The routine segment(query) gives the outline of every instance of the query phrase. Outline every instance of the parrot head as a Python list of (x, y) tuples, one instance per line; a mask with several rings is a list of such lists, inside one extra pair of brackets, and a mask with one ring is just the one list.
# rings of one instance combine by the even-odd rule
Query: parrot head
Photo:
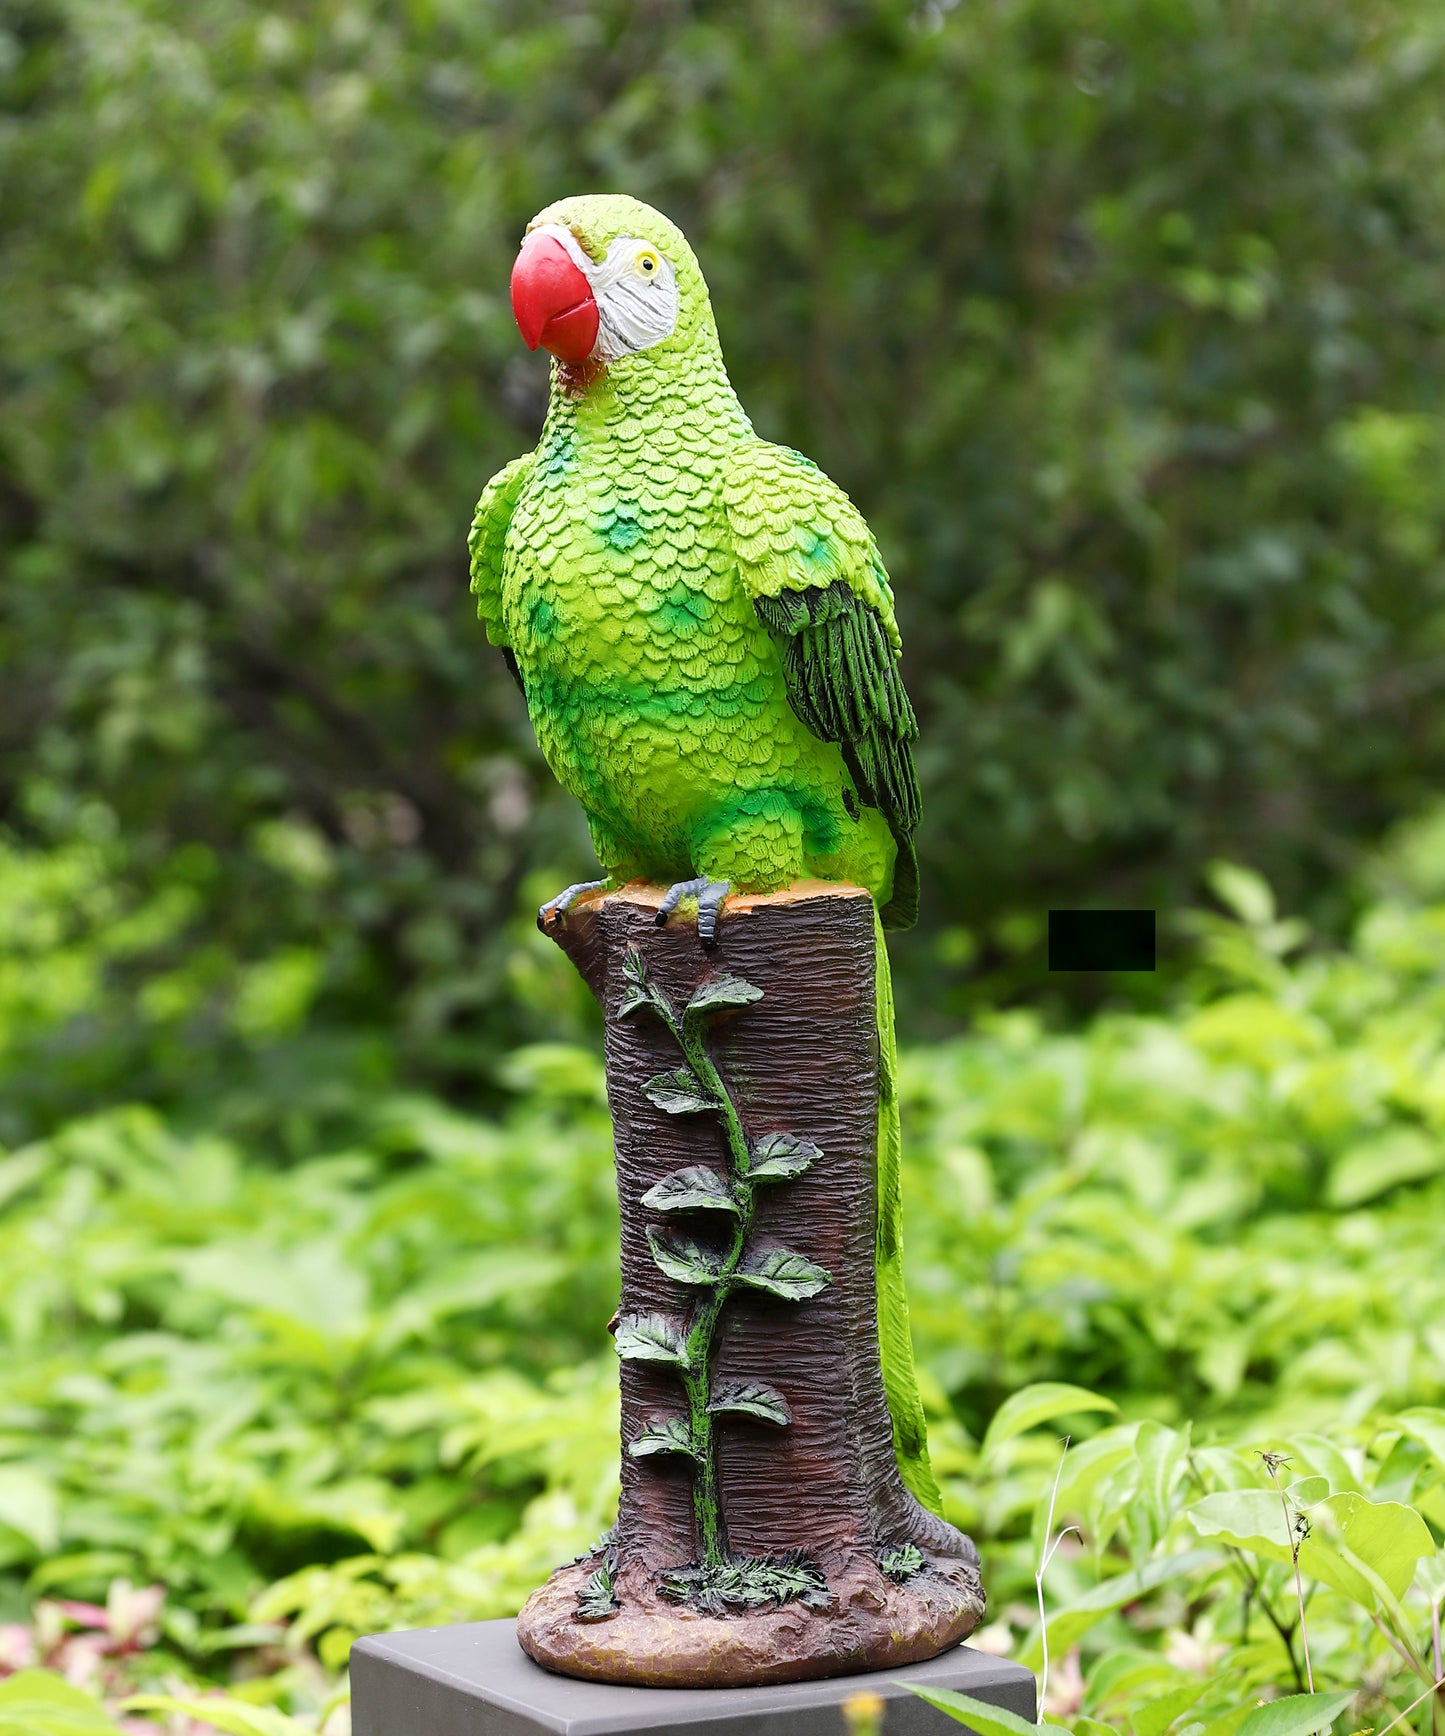
[(546, 348), (565, 372), (581, 382), (630, 357), (678, 354), (713, 327), (707, 292), (696, 259), (681, 232), (657, 210), (624, 195), (590, 195), (564, 199), (545, 208), (530, 222), (511, 275), (512, 310), (528, 349)]

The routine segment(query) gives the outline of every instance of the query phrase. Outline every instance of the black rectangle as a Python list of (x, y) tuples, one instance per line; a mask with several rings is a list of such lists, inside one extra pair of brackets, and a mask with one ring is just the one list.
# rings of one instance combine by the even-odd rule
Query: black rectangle
[(1048, 922), (1048, 967), (1050, 971), (1153, 971), (1156, 967), (1156, 940), (1155, 911), (1147, 909), (1118, 909), (1110, 910), (1050, 910)]

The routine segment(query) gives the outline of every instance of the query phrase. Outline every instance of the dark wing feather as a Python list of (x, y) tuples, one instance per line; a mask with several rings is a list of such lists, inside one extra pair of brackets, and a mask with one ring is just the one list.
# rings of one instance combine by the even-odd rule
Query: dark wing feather
[(892, 898), (880, 914), (886, 927), (910, 927), (918, 916), (918, 872), (911, 834), (921, 816), (921, 801), (911, 749), (918, 727), (894, 654), (876, 610), (841, 579), (824, 586), (782, 591), (753, 599), (759, 616), (779, 644), (789, 700), (800, 720), (821, 739), (837, 743), (862, 800), (885, 815), (898, 847)]

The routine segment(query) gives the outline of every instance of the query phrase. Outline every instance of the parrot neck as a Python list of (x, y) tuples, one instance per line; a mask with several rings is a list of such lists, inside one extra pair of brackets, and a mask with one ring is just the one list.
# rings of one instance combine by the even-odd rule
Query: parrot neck
[(665, 427), (685, 434), (690, 429), (744, 439), (753, 428), (728, 378), (715, 328), (710, 322), (683, 348), (673, 350), (667, 345), (610, 363), (554, 364), (543, 439), (565, 433), (587, 443), (606, 441), (640, 421), (647, 430)]

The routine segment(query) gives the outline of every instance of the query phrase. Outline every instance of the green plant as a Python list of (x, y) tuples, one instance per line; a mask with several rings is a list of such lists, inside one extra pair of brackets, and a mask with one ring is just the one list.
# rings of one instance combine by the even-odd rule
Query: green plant
[[(1102, 1724), (1157, 1732), (1197, 1724), (1222, 1732), (1238, 1729), (1281, 1670), (1303, 1690), (1309, 1685), (1303, 1609), (1336, 1685), (1279, 1702), (1323, 1727), (1349, 1702), (1360, 1716), (1376, 1708), (1400, 1715), (1401, 1688), (1385, 1689), (1402, 1663), (1431, 1694), (1443, 1686), (1428, 1649), (1444, 1552), (1423, 1511), (1437, 1511), (1445, 1457), (1413, 1450), (1445, 1411), (1378, 1417), (1359, 1434), (1360, 1450), (1309, 1432), (1272, 1445), (1264, 1454), (1241, 1447), (1195, 1445), (1188, 1432), (1148, 1422), (1109, 1426), (1075, 1449), (1037, 1500), (1031, 1533), (1055, 1553), (1054, 1510), (1074, 1516), (1096, 1567), (1092, 1582), (1049, 1612), (1043, 1608), (1021, 1648), (1025, 1661), (1043, 1663), (1050, 1648), (1074, 1649), (1099, 1626), (1118, 1622), (1117, 1612), (1174, 1585), (1212, 1663), (1205, 1672), (1168, 1664), (1136, 1645), (1106, 1644), (1096, 1655), (1077, 1703), (1054, 1720), (1097, 1736)], [(1416, 1508), (1396, 1498), (1402, 1461), (1413, 1466), (1406, 1489), (1426, 1492)], [(1282, 1510), (1277, 1473), (1287, 1461), (1302, 1469)], [(1032, 1399), (1037, 1422), (1076, 1398)], [(1155, 1711), (1145, 1719), (1138, 1696), (1148, 1689)], [(1301, 1620), (1286, 1614), (1297, 1589)]]

